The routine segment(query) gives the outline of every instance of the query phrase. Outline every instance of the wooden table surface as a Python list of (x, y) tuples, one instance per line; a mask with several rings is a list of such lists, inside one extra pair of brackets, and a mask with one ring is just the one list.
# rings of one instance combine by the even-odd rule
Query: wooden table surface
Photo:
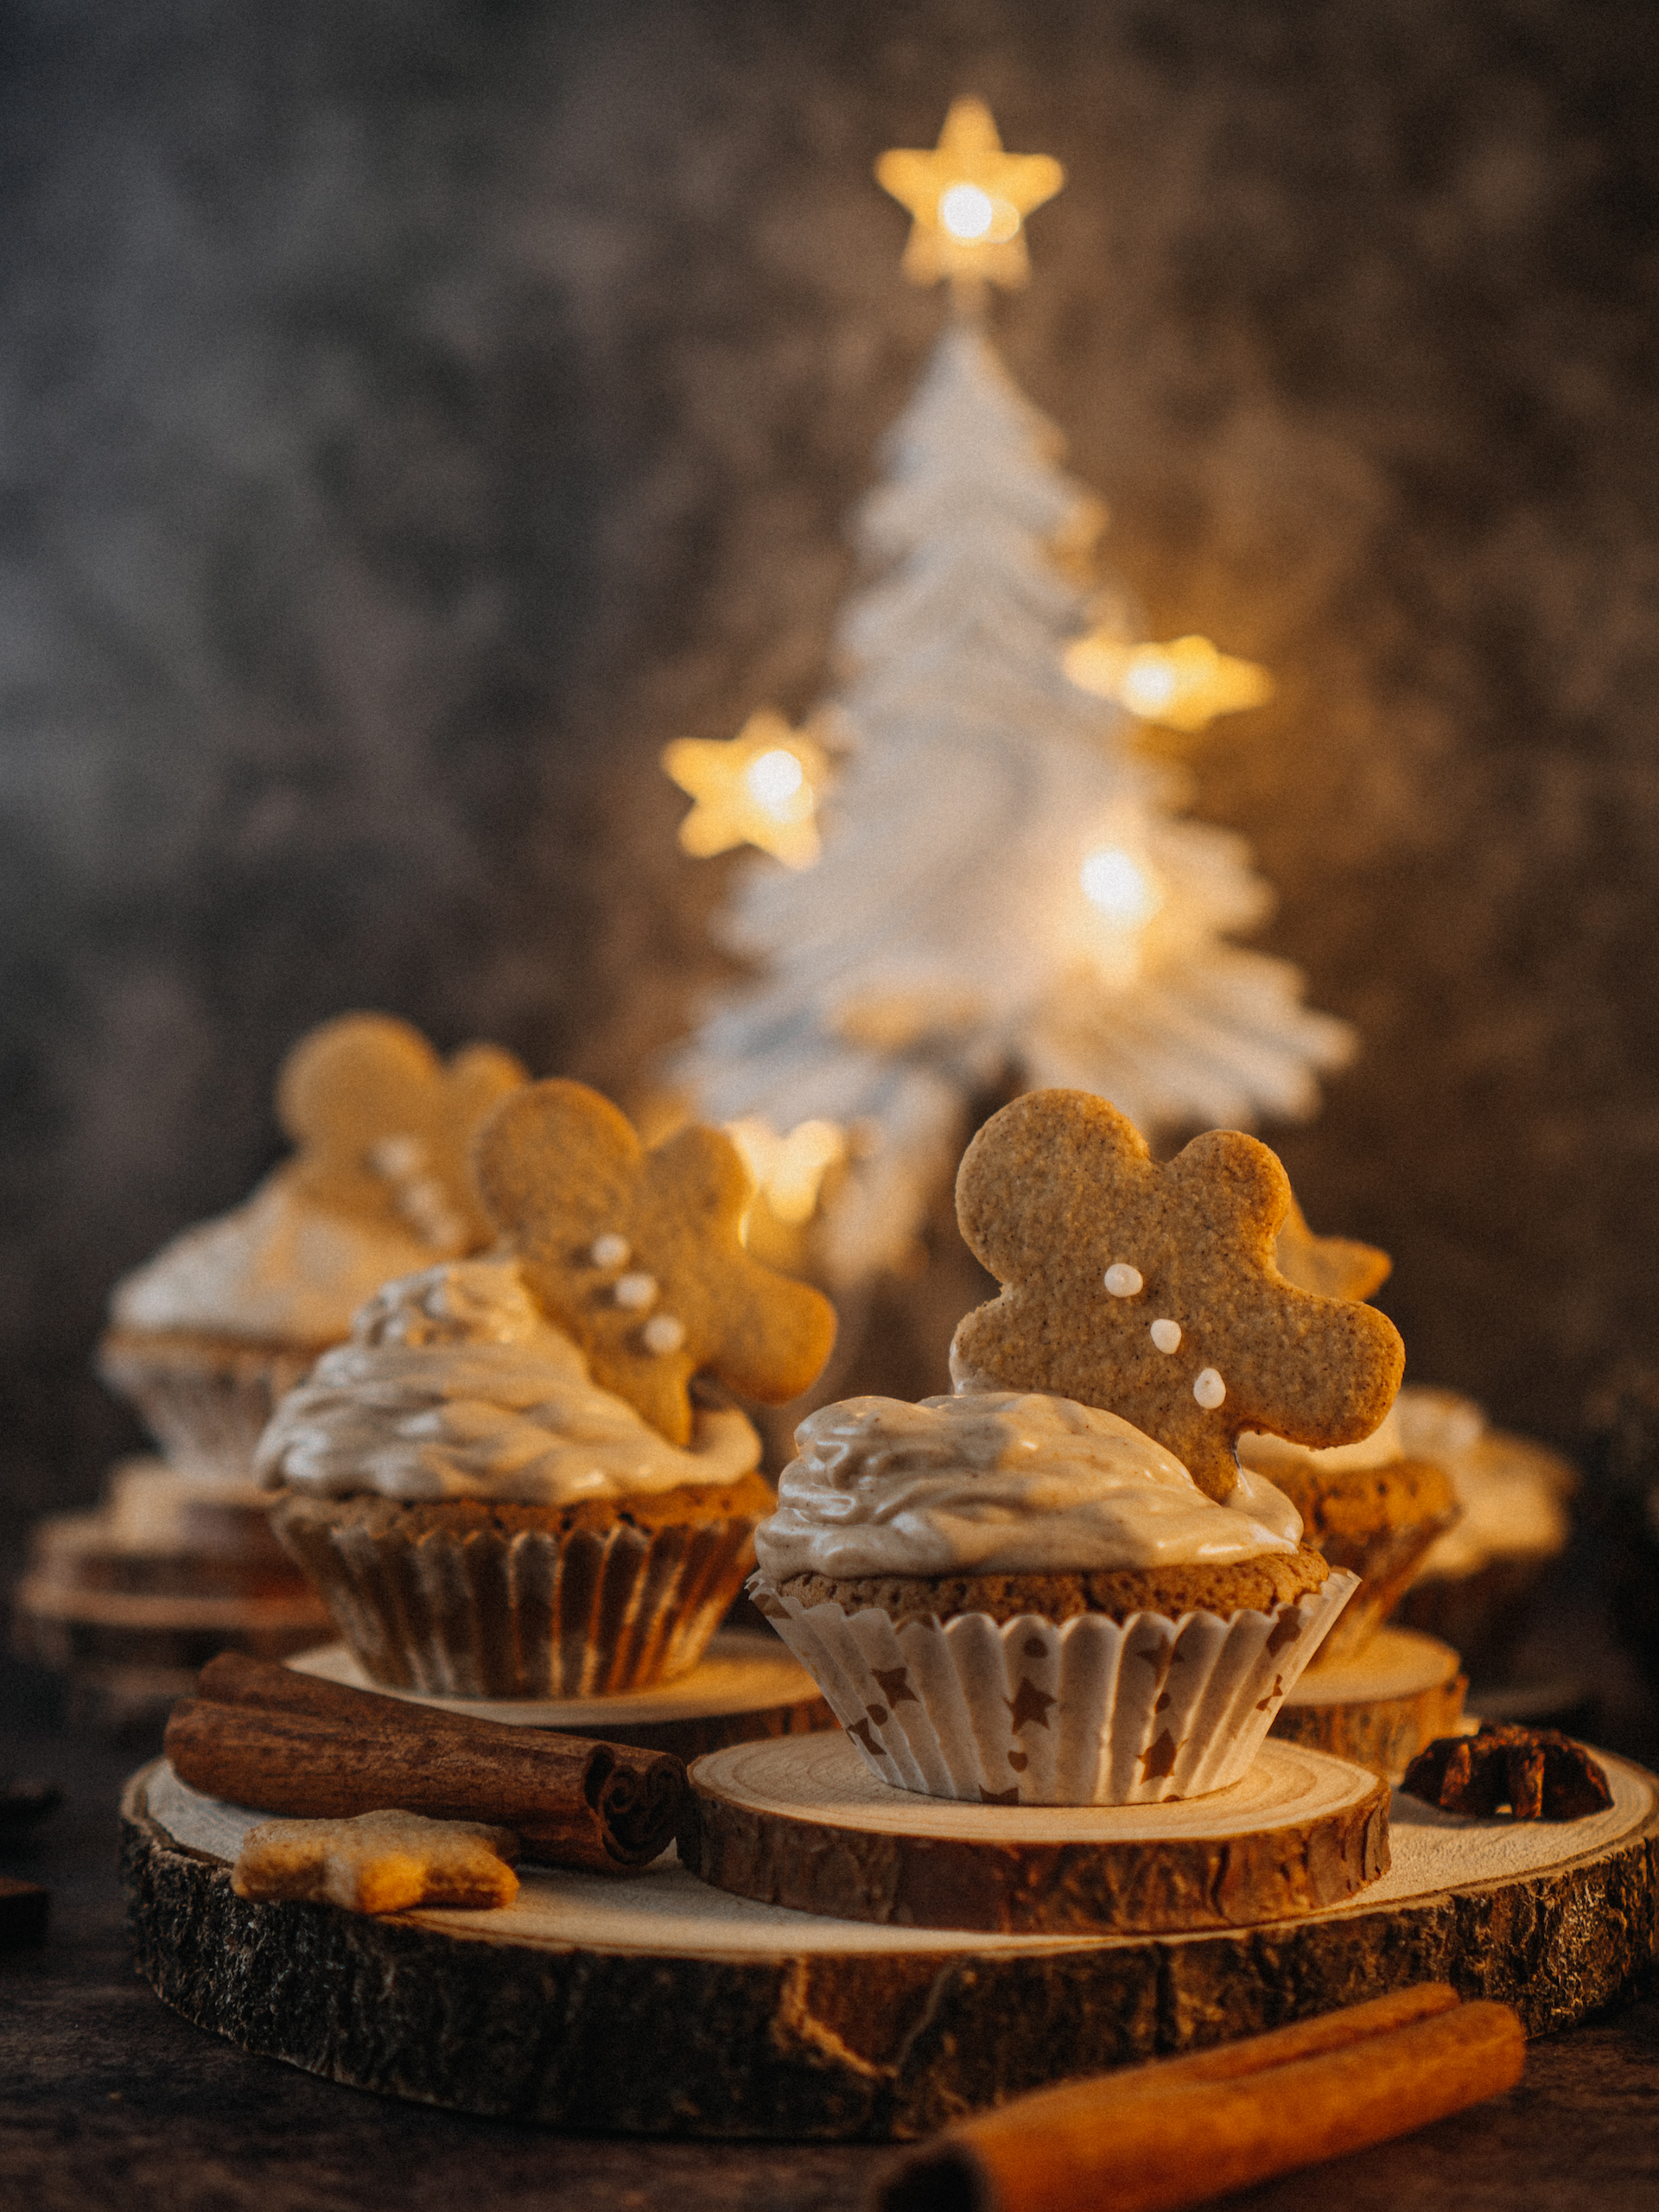
[[(687, 2212), (836, 2212), (858, 2206), (889, 2152), (880, 2148), (578, 2139), (384, 2101), (245, 2055), (171, 2015), (136, 1977), (124, 1937), (115, 1867), (115, 1808), (120, 1782), (155, 1747), (83, 1743), (54, 1731), (38, 1678), (0, 1667), (0, 1770), (48, 1775), (67, 1799), (30, 1848), (0, 1853), (0, 1869), (47, 1882), (54, 1892), (52, 1929), (44, 1948), (0, 1959), (0, 2207), (51, 2212), (118, 2205), (126, 2212), (434, 2212), (454, 2206), (479, 2211)], [(1659, 2199), (1659, 1999), (1652, 1995), (1531, 2049), (1525, 2082), (1506, 2098), (1407, 2140), (1325, 2169), (1315, 2185), (1350, 2212), (1584, 2207), (1586, 2212), (1643, 2212)], [(1227, 2200), (1267, 2212), (1306, 2212), (1311, 2183), (1304, 2175)]]

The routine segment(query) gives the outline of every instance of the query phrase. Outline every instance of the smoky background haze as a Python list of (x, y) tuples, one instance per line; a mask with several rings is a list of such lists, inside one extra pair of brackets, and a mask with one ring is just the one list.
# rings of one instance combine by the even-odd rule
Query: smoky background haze
[(238, 1200), (276, 1153), (272, 1072), (296, 1033), (348, 1006), (397, 1010), (448, 1048), (477, 1035), (626, 1095), (694, 1015), (728, 865), (684, 860), (658, 750), (675, 734), (728, 735), (757, 703), (799, 713), (826, 682), (829, 633), (852, 570), (844, 526), (944, 311), (898, 275), (906, 219), (869, 179), (883, 147), (931, 143), (957, 91), (989, 100), (1010, 147), (1058, 155), (1069, 186), (1033, 223), (1033, 282), (995, 309), (996, 341), (1114, 516), (1105, 550), (1155, 637), (1198, 630), (1274, 670), (1276, 700), (1192, 744), (1193, 811), (1247, 836), (1280, 903), (1255, 942), (1303, 965), (1312, 1002), (1354, 1021), (1365, 1049), (1306, 1128), (1271, 1128), (1313, 1223), (1386, 1244), (1413, 1376), (1471, 1389), (1505, 1422), (1578, 1447), (1587, 1387), (1654, 1344), (1659, 1237), (1659, 730), (1657, 17), (1634, 0), (1091, 0), (610, 1), (290, 0), (281, 10), (10, 0), (0, 10), (0, 1534), (14, 1552), (32, 1515), (92, 1497), (111, 1453), (137, 1440), (87, 1367), (110, 1282), (176, 1229)]

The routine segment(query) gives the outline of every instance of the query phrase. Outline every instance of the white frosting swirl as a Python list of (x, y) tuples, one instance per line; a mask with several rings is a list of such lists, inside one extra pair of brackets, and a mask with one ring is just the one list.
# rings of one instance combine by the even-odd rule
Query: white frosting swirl
[(115, 1287), (111, 1317), (118, 1326), (157, 1332), (203, 1331), (255, 1342), (321, 1347), (346, 1338), (356, 1311), (383, 1282), (431, 1264), (433, 1248), (410, 1232), (325, 1211), (297, 1196), (292, 1178), (279, 1169), (237, 1209), (185, 1231)]
[(1413, 1578), (1465, 1578), (1493, 1559), (1548, 1558), (1563, 1548), (1570, 1530), (1565, 1500), (1575, 1484), (1574, 1471), (1560, 1456), (1523, 1437), (1489, 1427), (1483, 1409), (1473, 1401), (1453, 1391), (1430, 1386), (1408, 1386), (1396, 1402), (1404, 1441), (1410, 1454), (1438, 1461), (1452, 1477), (1461, 1510), (1459, 1522), (1434, 1541)]
[(372, 1491), (402, 1502), (471, 1498), (552, 1505), (734, 1482), (758, 1465), (761, 1441), (738, 1411), (699, 1409), (692, 1447), (675, 1447), (622, 1400), (594, 1383), (580, 1349), (544, 1318), (512, 1262), (483, 1260), (448, 1263), (385, 1285), (358, 1315), (349, 1342), (323, 1355), (308, 1380), (283, 1398), (261, 1440), (255, 1464), (262, 1481), (331, 1497)]
[(1052, 1395), (976, 1391), (911, 1403), (875, 1396), (855, 1397), (815, 1411), (795, 1432), (798, 1454), (782, 1474), (778, 1510), (756, 1532), (759, 1564), (774, 1580), (810, 1571), (835, 1577), (1100, 1571), (1184, 1564), (1226, 1564), (1295, 1550), (1302, 1523), (1292, 1503), (1262, 1478), (1244, 1471), (1225, 1505), (1209, 1499), (1173, 1454), (1117, 1415)]
[(1325, 1447), (1306, 1447), (1271, 1434), (1246, 1431), (1238, 1437), (1237, 1456), (1242, 1467), (1270, 1476), (1279, 1467), (1301, 1467), (1337, 1473), (1390, 1465), (1407, 1456), (1397, 1407), (1392, 1405), (1376, 1428), (1356, 1443)]

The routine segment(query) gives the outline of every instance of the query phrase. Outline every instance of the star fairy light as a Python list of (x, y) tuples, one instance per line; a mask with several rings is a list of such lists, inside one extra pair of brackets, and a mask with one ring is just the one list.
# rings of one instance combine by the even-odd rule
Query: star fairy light
[(747, 1243), (755, 1205), (763, 1202), (777, 1222), (791, 1230), (803, 1228), (817, 1211), (825, 1176), (848, 1155), (847, 1135), (833, 1122), (815, 1118), (798, 1124), (786, 1135), (781, 1135), (762, 1116), (749, 1116), (727, 1125), (727, 1130), (753, 1177), (756, 1193), (740, 1230)]
[(1223, 653), (1208, 639), (1192, 634), (1166, 644), (1129, 645), (1102, 630), (1074, 641), (1063, 655), (1065, 674), (1080, 688), (1114, 701), (1136, 717), (1192, 734), (1218, 715), (1260, 705), (1272, 697), (1274, 685), (1268, 671), (1256, 664)]
[(961, 290), (974, 291), (984, 280), (1014, 288), (1027, 281), (1029, 265), (1024, 232), (1024, 218), (1060, 190), (1065, 178), (1061, 164), (1048, 156), (1006, 153), (989, 109), (979, 99), (964, 96), (952, 103), (935, 149), (891, 149), (875, 163), (877, 181), (910, 212), (913, 220), (901, 266), (911, 281), (928, 286), (947, 277)]
[(661, 759), (665, 772), (696, 802), (678, 828), (682, 849), (696, 857), (708, 857), (747, 842), (794, 868), (810, 868), (819, 856), (817, 805), (828, 776), (828, 759), (822, 747), (771, 709), (753, 713), (737, 736), (728, 741), (678, 739), (664, 747)]

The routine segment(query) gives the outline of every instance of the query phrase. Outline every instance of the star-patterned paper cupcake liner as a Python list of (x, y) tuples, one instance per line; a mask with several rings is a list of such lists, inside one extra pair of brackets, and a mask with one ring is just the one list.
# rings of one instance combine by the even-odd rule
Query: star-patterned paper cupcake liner
[(804, 1607), (757, 1573), (747, 1586), (757, 1605), (809, 1672), (873, 1771), (888, 1784), (930, 1796), (988, 1803), (1128, 1804), (1170, 1802), (1224, 1789), (1248, 1773), (1274, 1715), (1357, 1584), (1355, 1576), (1334, 1570), (1321, 1587), (1269, 1612), (1137, 1614), (1122, 1621), (1082, 1614), (1060, 1625), (1029, 1614), (1001, 1624), (982, 1612), (895, 1624), (879, 1609), (847, 1613), (833, 1601)]

